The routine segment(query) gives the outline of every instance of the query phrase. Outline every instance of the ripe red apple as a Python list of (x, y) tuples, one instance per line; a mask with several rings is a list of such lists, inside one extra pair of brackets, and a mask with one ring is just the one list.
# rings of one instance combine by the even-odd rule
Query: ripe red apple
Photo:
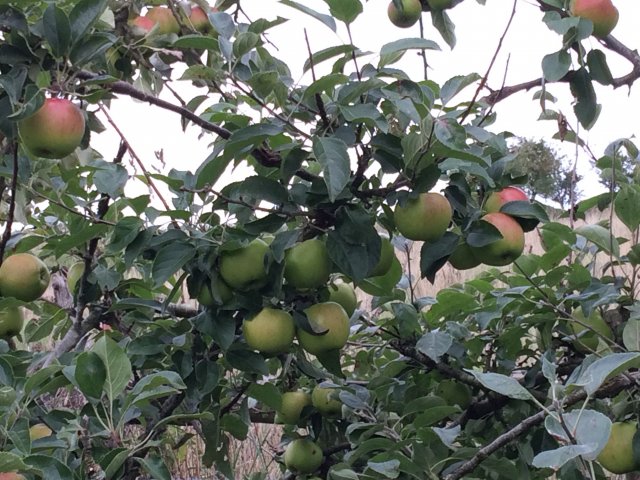
[(38, 299), (45, 291), (49, 285), (50, 275), (47, 266), (37, 257), (28, 253), (17, 253), (6, 258), (0, 267), (0, 295), (7, 297), (13, 297), (23, 301), (28, 302)]
[(207, 13), (199, 6), (192, 6), (190, 13), (188, 18), (192, 25), (198, 32), (202, 33), (206, 33), (212, 30), (213, 28), (209, 20)]
[(154, 24), (158, 24), (157, 32), (160, 34), (176, 34), (180, 33), (180, 26), (173, 14), (171, 10), (165, 7), (158, 6), (152, 8), (147, 12), (146, 17), (152, 20)]
[(611, 33), (617, 24), (619, 17), (618, 9), (612, 4), (611, 0), (571, 0), (570, 9), (572, 15), (581, 17), (592, 21), (593, 25), (593, 35), (599, 38), (604, 37)]
[(481, 247), (473, 247), (473, 253), (478, 260), (485, 264), (495, 266), (502, 266), (510, 264), (521, 255), (524, 249), (524, 232), (516, 220), (506, 214), (500, 213), (488, 213), (481, 220), (488, 222), (498, 229), (503, 238)]
[(147, 35), (152, 30), (155, 25), (155, 21), (148, 17), (144, 16), (138, 16), (128, 23), (130, 24), (132, 35), (141, 37)]
[(60, 98), (47, 98), (42, 107), (32, 115), (20, 121), (18, 127), (20, 137), (25, 148), (35, 156), (46, 158), (57, 159), (64, 157), (72, 153), (81, 143), (85, 130), (85, 120), (82, 111), (69, 100)]
[(402, 7), (398, 8), (393, 2), (390, 2), (387, 11), (390, 21), (396, 26), (402, 28), (409, 28), (419, 21), (422, 11), (422, 7), (419, 0), (401, 0)]
[(431, 242), (437, 240), (444, 235), (452, 219), (452, 209), (448, 200), (442, 194), (429, 192), (420, 194), (417, 198), (411, 198), (406, 201), (404, 205), (397, 204), (394, 213), (395, 223), (400, 233), (408, 239), (415, 240), (419, 240)]
[(25, 480), (25, 476), (21, 475), (16, 472), (2, 472), (4, 473), (0, 473), (0, 480)]
[(487, 213), (499, 212), (502, 206), (507, 203), (514, 201), (530, 201), (527, 195), (521, 188), (510, 186), (499, 191), (491, 193), (487, 199), (484, 206)]

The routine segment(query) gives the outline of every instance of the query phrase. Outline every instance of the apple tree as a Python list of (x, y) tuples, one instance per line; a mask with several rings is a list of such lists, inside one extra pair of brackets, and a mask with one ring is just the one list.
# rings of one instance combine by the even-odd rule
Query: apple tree
[[(610, 192), (572, 203), (568, 217), (550, 222), (544, 207), (521, 196), (526, 177), (511, 177), (511, 137), (529, 133), (496, 129), (496, 105), (529, 91), (542, 119), (558, 122), (557, 138), (586, 147), (580, 133), (596, 124), (603, 105), (598, 104), (599, 85), (632, 88), (640, 75), (640, 55), (614, 36), (618, 12), (609, 0), (534, 0), (524, 7), (539, 12), (540, 26), (558, 34), (558, 50), (545, 56), (537, 77), (519, 84), (488, 85), (492, 65), (482, 74), (463, 72), (439, 83), (426, 76), (429, 55), (443, 55), (457, 43), (450, 9), (464, 11), (474, 0), (394, 0), (379, 13), (399, 25), (396, 39), (370, 54), (365, 39), (357, 46), (351, 28), (367, 9), (380, 8), (381, 1), (326, 0), (313, 3), (280, 0), (296, 17), (345, 34), (346, 40), (315, 51), (310, 40), (302, 82), (288, 64), (285, 45), (272, 44), (269, 33), (286, 25), (288, 18), (256, 18), (255, 3), (239, 0), (200, 1), (36, 0), (0, 4), (1, 259), (0, 291), (0, 479), (173, 478), (164, 454), (197, 435), (205, 445), (202, 464), (214, 467), (218, 478), (240, 478), (228, 453), (234, 440), (245, 440), (253, 423), (280, 424), (281, 439), (269, 469), (256, 469), (246, 478), (399, 479), (549, 479), (600, 479), (640, 468), (637, 430), (640, 330), (638, 299), (640, 188), (634, 176), (615, 171), (622, 158), (638, 161), (638, 149), (631, 139), (616, 139), (602, 152), (586, 151), (611, 180)], [(127, 98), (147, 103), (149, 114), (165, 109), (210, 140), (210, 153), (193, 171), (139, 157), (133, 139), (150, 133), (123, 131), (108, 112)], [(472, 280), (443, 287), (431, 298), (416, 295), (417, 282), (436, 282), (444, 269), (466, 269), (485, 264)], [(113, 159), (95, 148), (95, 134), (108, 130), (119, 146)], [(410, 55), (425, 65), (422, 79), (405, 73), (403, 63)], [(198, 87), (192, 98), (183, 98), (172, 86), (178, 81)], [(590, 223), (583, 221), (593, 209), (608, 210), (608, 221)], [(629, 71), (613, 76), (607, 62), (622, 57)], [(573, 101), (573, 112), (566, 117), (555, 105), (556, 97)], [(525, 244), (537, 234), (543, 248), (525, 254)], [(522, 2), (500, 2), (512, 17)], [(510, 26), (509, 21), (495, 51), (499, 52)], [(227, 175), (233, 167), (247, 173)]]

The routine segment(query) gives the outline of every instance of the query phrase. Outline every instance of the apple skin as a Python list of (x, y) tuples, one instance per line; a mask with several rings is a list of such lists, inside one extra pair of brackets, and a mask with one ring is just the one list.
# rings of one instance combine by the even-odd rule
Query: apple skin
[(465, 241), (461, 241), (451, 255), (450, 255), (448, 260), (451, 266), (457, 270), (466, 270), (477, 267), (481, 262), (476, 257), (472, 248)]
[(313, 335), (298, 327), (297, 334), (299, 342), (303, 349), (312, 354), (316, 355), (331, 350), (336, 350), (342, 348), (347, 342), (349, 335), (349, 317), (342, 306), (334, 302), (326, 302), (313, 305), (305, 310), (310, 323), (321, 331), (327, 330), (324, 335)]
[(157, 6), (152, 8), (147, 12), (146, 17), (152, 20), (152, 21), (159, 26), (157, 30), (158, 34), (176, 34), (180, 33), (180, 26), (170, 9), (161, 6)]
[(273, 355), (283, 353), (289, 350), (295, 337), (295, 324), (292, 316), (288, 313), (282, 310), (267, 307), (262, 309), (258, 314), (251, 318), (243, 320), (243, 335), (248, 345), (253, 349), (266, 354)]
[(322, 465), (323, 459), (323, 452), (317, 444), (308, 438), (294, 439), (287, 447), (284, 454), (284, 462), (287, 468), (293, 472), (304, 474), (315, 472)]
[(85, 119), (81, 110), (72, 101), (62, 98), (46, 98), (42, 107), (32, 115), (18, 122), (18, 129), (23, 145), (29, 152), (38, 157), (53, 159), (59, 159), (72, 153), (81, 143), (85, 130)]
[(206, 306), (223, 305), (231, 301), (233, 297), (233, 293), (229, 287), (218, 276), (214, 280), (205, 282), (196, 298), (201, 305)]
[(150, 18), (145, 16), (138, 16), (129, 22), (130, 29), (131, 27), (131, 32), (134, 36), (141, 37), (148, 35), (151, 31), (155, 25), (155, 21)]
[(29, 432), (30, 438), (32, 442), (37, 440), (43, 438), (50, 436), (53, 434), (52, 430), (46, 425), (42, 423), (39, 423), (34, 425), (29, 428)]
[(600, 453), (597, 458), (600, 464), (607, 470), (616, 474), (623, 474), (632, 472), (640, 468), (640, 465), (635, 463), (633, 449), (633, 438), (637, 430), (637, 422), (613, 422), (609, 439), (603, 450)]
[(498, 229), (503, 238), (482, 247), (472, 247), (472, 251), (476, 258), (486, 265), (497, 266), (504, 266), (510, 264), (523, 253), (525, 240), (524, 232), (516, 220), (506, 214), (500, 213), (489, 213), (482, 217), (481, 220), (488, 222)]
[(591, 20), (593, 24), (593, 36), (601, 38), (610, 34), (616, 26), (619, 19), (619, 10), (612, 4), (611, 0), (572, 0), (570, 6), (570, 11), (572, 15)]
[(392, 265), (394, 256), (395, 254), (393, 245), (388, 237), (381, 235), (381, 253), (380, 258), (378, 262), (374, 268), (369, 272), (368, 277), (373, 277), (382, 276), (386, 274), (390, 269)]
[(573, 312), (573, 316), (578, 319), (583, 323), (590, 326), (591, 330), (577, 322), (570, 319), (568, 321), (571, 330), (576, 337), (572, 342), (575, 348), (580, 352), (587, 354), (597, 351), (600, 339), (600, 336), (596, 332), (608, 339), (613, 340), (614, 336), (611, 328), (602, 317), (599, 311), (594, 308), (589, 317), (585, 317), (585, 314), (580, 307)]
[(442, 10), (446, 9), (451, 8), (452, 4), (452, 0), (427, 0), (427, 2), (432, 10)]
[(28, 302), (38, 299), (45, 291), (49, 285), (50, 277), (49, 271), (44, 262), (34, 255), (27, 253), (17, 253), (6, 258), (0, 267), (0, 295), (7, 297), (13, 297), (23, 301)]
[(329, 301), (337, 303), (343, 307), (349, 318), (352, 316), (356, 309), (358, 304), (358, 300), (354, 288), (349, 284), (342, 281), (338, 280), (328, 286), (329, 292)]
[(0, 311), (0, 338), (7, 339), (16, 336), (20, 334), (24, 325), (24, 319), (21, 310), (17, 307), (10, 307)]
[(190, 13), (188, 18), (192, 25), (198, 32), (203, 33), (207, 33), (214, 29), (210, 22), (207, 13), (199, 6), (192, 6)]
[(321, 415), (333, 418), (340, 417), (342, 413), (342, 402), (337, 398), (337, 389), (333, 388), (327, 388), (316, 386), (313, 390), (311, 396), (312, 405), (316, 408)]
[(452, 209), (448, 200), (442, 194), (430, 192), (420, 194), (419, 197), (408, 199), (404, 205), (398, 204), (395, 209), (394, 215), (396, 226), (401, 234), (408, 239), (413, 240), (431, 242), (437, 240), (442, 237), (448, 228), (452, 218)]
[(514, 201), (530, 201), (528, 196), (521, 188), (510, 186), (499, 191), (491, 193), (487, 199), (484, 206), (487, 213), (499, 212), (502, 206), (507, 203)]
[(422, 6), (419, 0), (402, 0), (403, 11), (401, 11), (390, 1), (387, 12), (390, 20), (395, 26), (402, 28), (408, 28), (417, 23), (422, 13)]
[(25, 480), (25, 478), (23, 475), (19, 474), (16, 472), (4, 472), (0, 473), (0, 480)]
[(267, 273), (264, 264), (265, 256), (269, 249), (268, 245), (261, 239), (255, 239), (247, 245), (236, 250), (222, 252), (220, 256), (219, 263), (220, 275), (225, 283), (233, 289), (244, 290), (262, 287), (266, 281)]
[(282, 394), (282, 401), (280, 410), (277, 413), (277, 420), (281, 423), (292, 425), (297, 425), (300, 421), (302, 412), (305, 407), (311, 405), (311, 395), (305, 391), (300, 390), (296, 391), (286, 392)]
[(307, 289), (320, 287), (328, 282), (331, 271), (331, 263), (325, 243), (319, 239), (310, 239), (297, 244), (285, 252), (285, 258), (284, 277), (288, 284), (297, 289)]

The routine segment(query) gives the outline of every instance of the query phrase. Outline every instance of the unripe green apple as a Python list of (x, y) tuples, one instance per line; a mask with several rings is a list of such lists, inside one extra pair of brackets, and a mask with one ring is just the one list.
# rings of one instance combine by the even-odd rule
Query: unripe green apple
[(200, 290), (196, 298), (201, 305), (206, 306), (223, 305), (231, 301), (233, 297), (233, 293), (229, 287), (217, 276), (213, 281), (205, 281)]
[(633, 449), (633, 438), (637, 431), (637, 422), (617, 422), (612, 424), (610, 435), (606, 445), (597, 458), (598, 462), (607, 470), (616, 474), (623, 474), (632, 472), (640, 469), (640, 465), (635, 461)]
[(220, 275), (225, 283), (233, 289), (245, 290), (262, 287), (266, 280), (267, 274), (265, 266), (265, 257), (269, 249), (268, 245), (262, 239), (255, 239), (246, 246), (235, 250), (223, 252), (220, 256)]
[(39, 439), (47, 437), (52, 435), (52, 430), (46, 425), (42, 423), (39, 423), (34, 425), (29, 428), (29, 433), (31, 441), (35, 441)]
[(331, 271), (331, 261), (329, 257), (325, 243), (319, 239), (310, 239), (295, 245), (286, 251), (285, 258), (284, 277), (288, 284), (297, 289), (307, 289), (320, 287), (328, 282)]
[(413, 240), (432, 242), (442, 237), (448, 228), (452, 218), (452, 209), (448, 200), (443, 195), (436, 193), (430, 192), (421, 194), (416, 198), (411, 198), (406, 201), (404, 205), (397, 204), (394, 213), (395, 223), (400, 233), (408, 239)]
[(474, 268), (482, 263), (476, 258), (472, 248), (463, 240), (461, 240), (457, 247), (450, 256), (448, 260), (451, 266), (457, 270), (465, 270)]
[(396, 26), (402, 28), (409, 28), (418, 22), (422, 12), (422, 8), (420, 0), (401, 0), (402, 7), (398, 8), (393, 2), (390, 2), (387, 11), (390, 21)]
[(338, 390), (334, 388), (328, 388), (317, 386), (313, 389), (311, 396), (312, 405), (324, 416), (331, 417), (339, 417), (342, 413), (342, 403), (338, 397)]
[(336, 280), (328, 286), (329, 292), (329, 301), (337, 303), (343, 307), (350, 319), (358, 305), (358, 302), (355, 290), (351, 285), (340, 280)]
[(35, 156), (53, 159), (59, 159), (72, 153), (80, 144), (83, 138), (85, 130), (85, 120), (82, 111), (69, 100), (61, 98), (46, 98), (42, 107), (32, 115), (18, 122), (18, 130), (24, 147)]
[(176, 34), (180, 33), (180, 27), (171, 10), (165, 7), (158, 6), (152, 8), (147, 12), (146, 17), (152, 20), (156, 24), (158, 25), (157, 32), (160, 34)]
[(286, 392), (282, 394), (282, 400), (281, 407), (277, 413), (277, 420), (280, 422), (285, 424), (296, 425), (300, 422), (302, 412), (305, 407), (311, 405), (311, 395), (305, 391), (300, 390), (296, 391)]
[(313, 305), (304, 311), (310, 323), (316, 330), (321, 332), (326, 330), (326, 333), (322, 335), (314, 335), (300, 328), (297, 331), (298, 340), (304, 350), (315, 355), (331, 350), (336, 350), (342, 348), (347, 342), (349, 335), (349, 317), (342, 306), (334, 302), (326, 302)]
[(529, 197), (521, 188), (510, 186), (499, 191), (491, 193), (484, 204), (485, 212), (490, 213), (499, 212), (504, 204), (514, 201), (529, 201)]
[(307, 438), (293, 440), (287, 447), (284, 454), (284, 462), (287, 468), (293, 472), (304, 474), (312, 473), (322, 465), (323, 459), (323, 452), (315, 442)]
[(392, 266), (393, 260), (395, 254), (393, 245), (388, 237), (381, 235), (381, 251), (380, 258), (378, 262), (374, 268), (369, 272), (368, 277), (373, 277), (382, 276), (386, 274)]
[(0, 339), (8, 339), (18, 335), (21, 333), (24, 323), (23, 315), (20, 309), (14, 306), (15, 307), (8, 307), (0, 311)]
[(572, 0), (570, 6), (570, 11), (572, 15), (581, 17), (592, 21), (593, 25), (593, 36), (601, 38), (610, 34), (616, 26), (619, 19), (619, 11), (610, 0)]
[(481, 247), (472, 247), (473, 253), (478, 260), (485, 264), (495, 266), (502, 266), (510, 264), (521, 255), (524, 249), (524, 232), (516, 220), (509, 216), (503, 213), (490, 213), (483, 216), (481, 220), (488, 222), (498, 229), (503, 238)]
[[(594, 309), (588, 317), (585, 317), (583, 310), (580, 307), (573, 312), (573, 316), (581, 322), (581, 323), (571, 319), (567, 320), (572, 331), (576, 338), (572, 343), (579, 352), (586, 353), (591, 353), (597, 351), (601, 335), (602, 336), (612, 341), (613, 337), (613, 333), (610, 327), (602, 317), (598, 309)], [(582, 324), (588, 325), (588, 328)]]
[(287, 352), (292, 345), (295, 335), (295, 325), (292, 316), (288, 313), (282, 310), (267, 307), (262, 309), (257, 315), (243, 321), (243, 334), (247, 343), (251, 348), (260, 352), (272, 355)]
[(38, 299), (45, 291), (49, 284), (50, 276), (49, 271), (44, 262), (34, 255), (27, 253), (17, 253), (6, 258), (0, 267), (0, 295), (7, 297), (13, 297), (23, 301), (28, 302)]

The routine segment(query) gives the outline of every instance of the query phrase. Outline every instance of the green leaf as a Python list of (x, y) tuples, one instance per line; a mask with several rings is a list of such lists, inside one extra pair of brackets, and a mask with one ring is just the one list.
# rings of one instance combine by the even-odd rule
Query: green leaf
[(491, 372), (487, 373), (478, 372), (468, 369), (465, 370), (472, 375), (484, 386), (489, 389), (507, 397), (522, 400), (530, 400), (533, 398), (529, 392), (515, 379), (501, 374)]
[(196, 34), (191, 34), (189, 35), (184, 35), (178, 38), (173, 44), (174, 48), (194, 49), (201, 50), (209, 50), (216, 51), (219, 47), (218, 40), (213, 37)]
[(600, 225), (595, 224), (591, 225), (586, 225), (575, 228), (575, 233), (584, 237), (599, 247), (604, 252), (612, 254), (617, 257), (620, 255), (618, 242), (614, 235), (610, 231), (610, 230)]
[(74, 478), (73, 472), (64, 464), (59, 460), (53, 457), (42, 454), (38, 454), (36, 455), (30, 455), (24, 459), (24, 463), (30, 467), (39, 470), (42, 474), (42, 478), (45, 478), (49, 480), (73, 480)]
[(640, 352), (640, 319), (629, 319), (626, 324), (623, 331), (622, 337), (624, 345), (629, 351)]
[(125, 217), (118, 221), (115, 227), (110, 241), (107, 245), (107, 251), (113, 253), (118, 252), (126, 248), (129, 244), (135, 240), (144, 225), (143, 220), (137, 217)]
[(615, 198), (614, 204), (615, 212), (618, 217), (631, 232), (635, 231), (640, 225), (640, 210), (637, 205), (640, 205), (640, 186), (633, 184), (623, 185)]
[(545, 80), (549, 82), (557, 82), (567, 74), (571, 66), (571, 58), (568, 52), (564, 50), (559, 51), (551, 54), (547, 54), (542, 61), (542, 68)]
[(341, 139), (333, 137), (315, 137), (313, 143), (313, 152), (317, 160), (322, 167), (324, 173), (323, 177), (329, 192), (329, 198), (333, 203), (349, 182), (351, 173), (350, 168), (350, 159), (347, 150), (347, 146)]
[(270, 383), (259, 384), (255, 383), (248, 388), (247, 395), (275, 410), (280, 410), (282, 403), (282, 396), (280, 391), (274, 384)]
[(79, 67), (98, 57), (103, 56), (108, 49), (117, 42), (117, 37), (108, 33), (97, 33), (84, 38), (82, 42), (75, 44), (70, 53), (70, 59), (74, 66)]
[(254, 124), (235, 131), (226, 143), (224, 149), (224, 154), (225, 158), (241, 158), (255, 148), (259, 147), (267, 138), (280, 134), (283, 130), (281, 126), (268, 124)]
[(584, 445), (569, 445), (567, 446), (563, 446), (554, 450), (544, 451), (538, 454), (533, 458), (532, 465), (537, 468), (550, 468), (554, 470), (557, 470), (571, 460), (585, 454), (589, 454), (592, 450), (592, 446)]
[(117, 450), (117, 453), (110, 458), (108, 464), (104, 468), (104, 475), (107, 480), (115, 479), (119, 473), (125, 462), (133, 453), (128, 449), (123, 448)]
[(447, 333), (439, 331), (431, 331), (424, 334), (416, 344), (416, 349), (434, 361), (439, 362), (441, 357), (446, 354), (453, 344), (453, 338)]
[(312, 17), (321, 22), (335, 32), (337, 31), (336, 23), (332, 16), (320, 13), (303, 5), (298, 3), (291, 0), (280, 0), (280, 3), (290, 7), (298, 10)]
[(436, 42), (422, 38), (405, 38), (384, 44), (380, 51), (380, 59), (378, 63), (378, 68), (381, 68), (399, 61), (408, 50), (440, 50), (439, 46)]
[[(552, 437), (567, 444), (574, 443), (591, 447), (591, 452), (580, 454), (584, 459), (590, 461), (594, 461), (607, 443), (610, 434), (612, 422), (605, 414), (592, 410), (574, 410), (562, 414), (562, 423), (553, 415), (547, 416), (545, 420), (545, 428)], [(567, 430), (572, 433), (570, 438), (567, 434)]]
[(382, 462), (378, 462), (368, 461), (367, 466), (369, 469), (385, 478), (394, 479), (398, 478), (400, 475), (400, 461), (395, 459)]
[(185, 241), (180, 241), (168, 244), (162, 247), (158, 252), (154, 260), (152, 268), (152, 275), (156, 286), (162, 285), (189, 261), (195, 256), (196, 250), (193, 245)]
[(260, 37), (258, 34), (251, 32), (243, 32), (237, 35), (235, 42), (233, 44), (233, 52), (235, 56), (239, 58), (253, 50), (260, 42)]
[(456, 46), (455, 26), (449, 17), (445, 10), (431, 10), (432, 23), (439, 32), (447, 44), (448, 44), (452, 50)]
[(82, 38), (96, 22), (107, 8), (108, 0), (78, 0), (75, 4), (69, 15), (69, 19), (71, 35), (74, 42), (84, 43), (86, 39)]
[(164, 461), (160, 456), (151, 455), (145, 459), (135, 457), (135, 459), (152, 478), (158, 480), (171, 480), (171, 473), (167, 467)]
[(6, 472), (21, 471), (27, 468), (20, 457), (13, 453), (7, 452), (0, 452), (0, 472)]
[(226, 353), (225, 359), (233, 368), (245, 372), (266, 375), (268, 374), (268, 368), (262, 355), (238, 346), (233, 345)]
[(101, 359), (104, 364), (106, 376), (103, 389), (111, 403), (113, 400), (124, 391), (132, 377), (132, 371), (131, 364), (127, 355), (123, 349), (112, 339), (104, 335), (96, 342), (91, 351), (97, 354)]
[(613, 80), (613, 76), (608, 66), (605, 53), (598, 49), (592, 49), (587, 56), (587, 65), (591, 78), (603, 85), (610, 85)]
[(362, 3), (358, 0), (324, 0), (329, 6), (331, 15), (341, 21), (347, 24), (351, 23), (362, 13), (363, 9)]
[(40, 389), (60, 373), (62, 369), (62, 365), (52, 365), (40, 369), (36, 371), (28, 377), (24, 385), (24, 392), (25, 396), (33, 395), (34, 397), (38, 395), (43, 391)]
[(106, 372), (105, 365), (100, 357), (96, 353), (88, 351), (79, 355), (76, 361), (75, 375), (75, 379), (82, 393), (89, 397), (100, 399), (106, 378)]
[(71, 29), (69, 20), (64, 11), (58, 7), (54, 3), (50, 3), (43, 15), (43, 30), (44, 36), (50, 46), (54, 56), (60, 58), (68, 54), (68, 51), (71, 44)]
[(615, 353), (596, 360), (578, 373), (576, 379), (569, 379), (566, 386), (580, 386), (584, 388), (588, 395), (593, 395), (605, 381), (609, 377), (620, 372), (633, 367), (637, 367), (640, 359), (640, 353), (634, 352), (626, 353)]
[(440, 89), (440, 95), (443, 105), (445, 105), (466, 87), (480, 80), (482, 78), (476, 73), (472, 73), (473, 74), (455, 76), (446, 81)]
[(99, 192), (107, 194), (112, 198), (119, 198), (124, 192), (124, 188), (129, 178), (127, 170), (123, 166), (103, 161), (95, 162), (97, 169), (93, 176), (94, 183)]
[[(352, 45), (339, 45), (337, 46), (329, 47), (314, 53), (305, 62), (303, 66), (303, 74), (313, 67), (317, 67), (320, 63), (340, 55), (344, 55), (351, 54), (356, 48)], [(317, 82), (324, 81), (321, 77)], [(339, 75), (344, 76), (344, 75), (335, 73), (332, 75)]]

